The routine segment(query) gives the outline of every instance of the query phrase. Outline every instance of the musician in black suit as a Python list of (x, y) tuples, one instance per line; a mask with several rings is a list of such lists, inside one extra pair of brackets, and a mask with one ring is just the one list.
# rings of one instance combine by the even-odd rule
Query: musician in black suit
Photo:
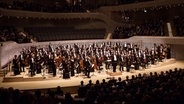
[(91, 66), (90, 59), (89, 58), (85, 58), (84, 67), (85, 65), (85, 74), (89, 79), (90, 77), (90, 72), (91, 68), (90, 70)]
[(75, 69), (78, 75), (81, 71), (80, 72), (80, 67), (79, 60), (78, 59), (74, 59), (74, 71)]
[(68, 60), (64, 57), (62, 61), (63, 71), (63, 79), (70, 78), (69, 73), (69, 67)]
[(75, 76), (74, 67), (74, 57), (71, 57), (70, 64), (70, 68), (71, 76)]
[(120, 68), (119, 69), (120, 71), (124, 71), (124, 63), (125, 65), (124, 61), (125, 63), (125, 58), (123, 54), (122, 53), (121, 58), (120, 56), (118, 61), (119, 61)]
[(135, 64), (134, 63), (135, 67), (135, 70), (139, 70), (140, 63), (140, 59), (137, 55), (136, 57)]
[(132, 63), (130, 56), (127, 57), (126, 68), (127, 72), (129, 72), (132, 64), (131, 61)]
[(31, 76), (35, 75), (35, 65), (36, 67), (35, 62), (35, 58), (33, 53), (31, 56), (30, 54), (30, 68)]
[(109, 69), (111, 61), (110, 56), (109, 58), (109, 53), (106, 53), (105, 57), (104, 55), (105, 64), (105, 68), (108, 69)]
[(151, 60), (151, 64), (154, 64), (155, 62), (155, 49), (153, 47), (150, 52)]
[(20, 74), (19, 69), (19, 61), (17, 55), (15, 55), (13, 61), (13, 68), (12, 66), (14, 73), (14, 75), (16, 75)]
[(53, 68), (54, 58), (53, 54), (50, 53), (49, 56), (48, 62), (49, 70), (48, 68), (48, 73), (52, 73), (53, 71), (52, 66)]
[(103, 69), (101, 67), (102, 65), (102, 60), (101, 56), (98, 56), (97, 54), (96, 59), (96, 60), (99, 72)]
[(41, 73), (41, 70), (42, 66), (41, 65), (42, 61), (40, 57), (41, 56), (37, 56), (36, 61), (36, 65), (35, 63), (36, 67), (36, 72), (37, 74)]
[(51, 64), (52, 69), (53, 73), (53, 77), (57, 76), (56, 75), (56, 64), (54, 60)]
[(20, 66), (20, 70), (19, 68), (20, 72), (23, 72), (21, 71), (25, 72), (25, 60), (26, 54), (23, 52), (21, 52), (19, 56)]
[(116, 68), (118, 59), (118, 57), (115, 52), (114, 52), (111, 57), (112, 57), (112, 60), (113, 72), (116, 72)]

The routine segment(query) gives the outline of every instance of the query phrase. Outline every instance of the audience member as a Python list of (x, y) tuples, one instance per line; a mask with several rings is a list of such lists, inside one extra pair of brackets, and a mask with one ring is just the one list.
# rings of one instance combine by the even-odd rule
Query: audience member
[(18, 43), (26, 43), (30, 42), (30, 37), (25, 34), (22, 32), (17, 31), (14, 27), (11, 27), (8, 26), (4, 27), (0, 27), (0, 42), (10, 41), (14, 41)]
[[(58, 86), (55, 92), (51, 91), (51, 89), (48, 89), (48, 93), (49, 95), (41, 93), (40, 90), (36, 90), (34, 94), (29, 91), (21, 91), (17, 89), (9, 88), (8, 89), (4, 88), (0, 88), (0, 102), (4, 104), (20, 104), (18, 103), (25, 104), (53, 104), (58, 103), (71, 104), (75, 104), (80, 102), (80, 104), (92, 104), (96, 103), (98, 104), (111, 103), (115, 104), (126, 103), (157, 104), (157, 103), (162, 104), (170, 103), (175, 104), (175, 103), (179, 104), (183, 104), (184, 102), (183, 95), (184, 97), (183, 79), (184, 81), (183, 75), (184, 77), (184, 69), (178, 68), (180, 69), (176, 68), (174, 70), (171, 70), (164, 72), (159, 73), (155, 72), (150, 72), (149, 76), (148, 74), (144, 75), (140, 74), (137, 76), (132, 76), (131, 80), (127, 77), (125, 80), (121, 80), (121, 77), (118, 78), (118, 81), (113, 81), (116, 79), (111, 79), (107, 82), (106, 83), (104, 78), (100, 84), (98, 80), (97, 79), (96, 84), (92, 84), (92, 83), (93, 82), (89, 81), (90, 84), (84, 85), (83, 81), (81, 81), (81, 85), (79, 88), (91, 85), (90, 88), (86, 89), (87, 92), (88, 93), (81, 97), (85, 99), (84, 102), (82, 99), (79, 101), (72, 97), (70, 93), (65, 93), (65, 94), (64, 98), (61, 98), (54, 96), (57, 95), (61, 88)], [(124, 87), (119, 87), (119, 86), (123, 86)], [(123, 81), (127, 81), (126, 83)], [(79, 90), (82, 91), (84, 90)]]
[(174, 20), (174, 25), (176, 32), (176, 34), (174, 35), (179, 36), (184, 36), (184, 17), (180, 16), (175, 16), (173, 22)]
[(124, 38), (128, 38), (132, 36), (165, 36), (164, 28), (164, 24), (162, 20), (159, 20), (161, 21), (146, 23), (142, 24), (138, 25), (138, 24), (134, 26), (130, 27), (122, 27), (120, 26), (115, 28), (114, 32), (113, 33), (113, 38), (115, 39)]

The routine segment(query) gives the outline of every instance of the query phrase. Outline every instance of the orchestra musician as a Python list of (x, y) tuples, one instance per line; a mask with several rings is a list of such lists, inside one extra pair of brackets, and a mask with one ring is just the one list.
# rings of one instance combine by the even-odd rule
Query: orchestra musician
[(153, 47), (150, 52), (151, 58), (151, 64), (154, 64), (155, 62), (155, 49)]
[(67, 58), (64, 57), (62, 61), (63, 71), (63, 79), (65, 79), (70, 78), (69, 73), (69, 66)]
[(129, 72), (132, 64), (131, 61), (131, 60), (130, 56), (127, 56), (127, 57), (126, 61), (127, 60), (126, 64), (126, 68), (127, 72)]
[(57, 76), (56, 75), (56, 63), (54, 62), (53, 61), (52, 65), (53, 77)]
[(81, 55), (81, 59), (80, 57), (79, 61), (80, 59), (79, 63), (80, 67), (79, 65), (80, 71), (84, 71), (84, 59)]
[(72, 56), (70, 60), (70, 68), (71, 76), (75, 76), (74, 67), (74, 62), (75, 64), (74, 59), (74, 57)]
[(53, 73), (53, 77), (57, 76), (56, 75), (56, 63), (54, 57), (55, 56), (51, 53), (49, 53), (49, 57), (48, 64), (49, 68), (48, 72), (51, 73)]
[(136, 57), (135, 64), (135, 70), (139, 70), (139, 68), (141, 61), (140, 63), (140, 59), (137, 55)]
[(25, 59), (24, 63), (25, 61), (24, 65), (26, 66), (29, 66), (30, 65), (29, 60), (30, 56), (29, 53), (26, 53)]
[(102, 65), (102, 60), (101, 56), (97, 55), (96, 58), (96, 60), (98, 68), (97, 69), (99, 70), (99, 74), (102, 69), (101, 67)]
[(74, 71), (75, 69), (78, 75), (81, 71), (80, 70), (80, 66), (79, 62), (75, 57), (74, 62)]
[(52, 73), (53, 72), (53, 68), (52, 70), (54, 63), (53, 65), (54, 61), (54, 57), (53, 54), (49, 53), (48, 66), (48, 73)]
[(20, 74), (19, 69), (19, 61), (17, 55), (14, 55), (13, 61), (13, 65), (12, 68), (14, 72), (14, 75), (16, 75)]
[(127, 50), (127, 42), (125, 42), (123, 46), (123, 50)]
[(142, 58), (142, 66), (145, 70), (146, 68), (148, 63), (147, 60), (146, 53), (144, 51), (141, 58)]
[(36, 72), (37, 74), (41, 73), (42, 65), (41, 67), (42, 61), (40, 57), (41, 56), (37, 56), (36, 61)]
[(89, 57), (86, 57), (85, 60), (84, 64), (85, 68), (85, 74), (89, 79), (90, 77), (91, 64)]
[(20, 70), (19, 68), (20, 72), (25, 72), (25, 62), (26, 54), (22, 51), (23, 52), (20, 52), (19, 58), (20, 66)]
[(113, 72), (116, 72), (116, 69), (118, 58), (115, 51), (114, 52), (111, 57), (112, 57), (112, 60)]
[(97, 62), (96, 57), (97, 56), (93, 55), (93, 62), (94, 66), (93, 69), (97, 69)]
[[(85, 45), (80, 46), (76, 44), (73, 46), (61, 46), (57, 47), (54, 51), (53, 47), (49, 46), (50, 50), (49, 49), (45, 49), (41, 50), (35, 47), (31, 47), (30, 51), (26, 53), (21, 53), (20, 58), (16, 59), (24, 60), (28, 58), (24, 56), (24, 54), (26, 55), (31, 54), (31, 57), (29, 57), (29, 62), (31, 71), (31, 75), (34, 75), (34, 71), (37, 71), (39, 74), (42, 67), (42, 65), (40, 65), (43, 61), (45, 65), (49, 66), (48, 68), (50, 73), (53, 73), (53, 76), (55, 76), (55, 72), (56, 67), (62, 65), (64, 73), (62, 74), (66, 74), (71, 73), (71, 77), (75, 75), (74, 69), (75, 71), (76, 69), (79, 74), (81, 70), (85, 72), (86, 76), (90, 76), (87, 74), (89, 74), (92, 68), (91, 67), (91, 63), (94, 64), (92, 69), (97, 69), (101, 70), (101, 66), (105, 63), (105, 68), (108, 70), (111, 64), (113, 67), (113, 72), (116, 72), (116, 68), (118, 64), (120, 67), (120, 71), (123, 71), (123, 67), (127, 66), (127, 71), (129, 71), (132, 64), (135, 65), (135, 69), (138, 70), (139, 68), (140, 63), (147, 65), (148, 61), (149, 61), (147, 57), (151, 59), (152, 64), (154, 64), (155, 58), (156, 60), (157, 55), (163, 58), (167, 56), (168, 57), (170, 57), (166, 55), (169, 54), (170, 49), (163, 47), (165, 46), (160, 46), (160, 47), (155, 45), (151, 50), (152, 51), (148, 51), (148, 49), (142, 50), (136, 45), (135, 46), (132, 42), (131, 44), (124, 42), (126, 43), (119, 45), (121, 44), (114, 44), (104, 45), (104, 43), (101, 45), (94, 44), (89, 46)], [(21, 67), (24, 72), (24, 65), (22, 65), (24, 61), (20, 61), (17, 65), (14, 63), (19, 69)], [(89, 63), (85, 60), (88, 59)], [(88, 65), (90, 62), (90, 68)], [(141, 66), (145, 68), (147, 67), (143, 66)], [(20, 62), (20, 67), (19, 65)]]
[(35, 75), (35, 55), (32, 53), (30, 56), (30, 63), (29, 61), (30, 65), (30, 68), (31, 76)]
[(121, 54), (121, 58), (120, 56), (118, 62), (119, 60), (119, 67), (120, 65), (119, 69), (120, 71), (124, 71), (124, 67), (126, 59), (125, 58), (123, 54)]
[(105, 68), (108, 69), (109, 69), (111, 61), (110, 57), (110, 53), (108, 52), (107, 51), (104, 57), (105, 63)]

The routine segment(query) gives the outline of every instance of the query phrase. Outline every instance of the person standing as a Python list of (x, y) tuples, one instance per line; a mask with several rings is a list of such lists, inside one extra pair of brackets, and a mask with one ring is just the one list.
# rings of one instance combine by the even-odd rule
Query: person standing
[(52, 65), (53, 77), (57, 76), (56, 75), (56, 63), (54, 62), (50, 64), (52, 64), (51, 67)]
[(74, 66), (75, 64), (74, 57), (72, 55), (70, 62), (70, 68), (71, 76), (75, 76)]
[(117, 72), (116, 71), (117, 62), (118, 58), (115, 52), (112, 54), (112, 60), (113, 72)]
[(130, 72), (131, 64), (131, 60), (129, 56), (127, 58), (126, 68), (127, 72)]
[(119, 56), (119, 67), (120, 65), (119, 69), (120, 71), (124, 71), (125, 59), (125, 58), (123, 54), (122, 53), (120, 58)]
[(34, 54), (31, 54), (30, 63), (30, 68), (31, 76), (35, 75), (35, 58)]
[(65, 79), (70, 78), (69, 73), (69, 69), (68, 58), (67, 60), (64, 56), (62, 63), (63, 69), (63, 79)]
[(20, 72), (25, 72), (25, 58), (26, 56), (24, 52), (21, 52), (19, 56), (20, 66), (20, 70), (19, 68)]
[(14, 75), (16, 75), (20, 74), (19, 69), (19, 61), (17, 55), (15, 55), (13, 61), (13, 68), (12, 66), (14, 73)]
[(36, 73), (39, 74), (41, 73), (41, 70), (42, 66), (41, 65), (42, 61), (40, 57), (41, 56), (37, 56), (36, 61), (36, 65), (35, 63), (36, 67)]
[(90, 77), (90, 70), (91, 66), (90, 61), (88, 58), (85, 58), (84, 67), (85, 65), (85, 74), (89, 79)]

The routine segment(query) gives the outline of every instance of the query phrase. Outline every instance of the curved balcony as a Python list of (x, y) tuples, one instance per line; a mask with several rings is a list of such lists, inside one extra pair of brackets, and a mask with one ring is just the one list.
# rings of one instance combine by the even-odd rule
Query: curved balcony
[(129, 4), (124, 5), (114, 6), (101, 7), (100, 10), (101, 11), (106, 12), (121, 11), (133, 10), (137, 10), (147, 8), (154, 8), (152, 9), (157, 8), (164, 6), (166, 7), (170, 7), (178, 5), (183, 5), (184, 3), (184, 1), (182, 0), (153, 0), (155, 1), (141, 2)]

